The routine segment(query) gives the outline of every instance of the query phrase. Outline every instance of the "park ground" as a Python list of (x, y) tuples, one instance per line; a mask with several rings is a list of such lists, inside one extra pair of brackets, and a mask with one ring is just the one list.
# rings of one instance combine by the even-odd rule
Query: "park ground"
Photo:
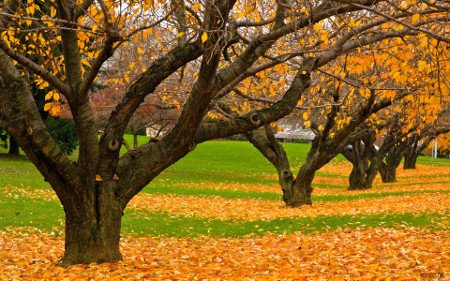
[[(203, 144), (190, 154), (160, 175), (131, 202), (124, 214), (121, 247), (125, 259), (118, 263), (80, 265), (62, 269), (56, 265), (63, 254), (64, 234), (64, 213), (54, 193), (29, 161), (25, 157), (13, 158), (0, 155), (0, 280), (11, 280), (233, 280), (450, 280), (450, 160), (420, 157), (417, 170), (398, 169), (398, 182), (383, 185), (378, 177), (373, 189), (364, 191), (347, 191), (347, 177), (352, 166), (339, 156), (318, 172), (314, 182), (313, 205), (296, 208), (284, 208), (274, 168), (247, 142), (214, 141)], [(286, 149), (295, 170), (305, 158), (309, 148), (308, 144), (286, 144)]]

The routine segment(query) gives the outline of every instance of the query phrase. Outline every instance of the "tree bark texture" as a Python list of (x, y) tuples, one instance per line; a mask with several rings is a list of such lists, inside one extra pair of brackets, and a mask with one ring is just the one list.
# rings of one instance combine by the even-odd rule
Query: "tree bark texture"
[(425, 147), (425, 145), (421, 151), (421, 145), (419, 145), (419, 142), (420, 138), (418, 134), (414, 134), (406, 140), (405, 139), (406, 145), (404, 152), (404, 161), (403, 168), (406, 169), (415, 169), (416, 167), (416, 162), (418, 157), (420, 153)]
[(357, 140), (353, 142), (351, 150), (349, 148), (345, 148), (342, 153), (352, 164), (352, 170), (349, 176), (349, 186), (348, 190), (362, 190), (371, 188), (374, 180), (378, 172), (378, 161), (376, 161), (376, 150), (373, 144), (375, 140), (375, 134), (373, 133), (361, 139), (357, 139)]
[(405, 153), (404, 158), (404, 163), (403, 168), (406, 169), (416, 169), (416, 165), (419, 154), (417, 153)]
[(382, 182), (387, 183), (395, 182), (397, 180), (396, 175), (396, 171), (401, 162), (403, 154), (404, 146), (402, 145), (398, 145), (390, 149), (388, 154), (387, 154), (385, 158), (385, 162), (381, 161), (380, 160), (380, 165), (379, 169), (382, 180)]
[(308, 205), (312, 204), (311, 196), (312, 190), (312, 183), (317, 167), (314, 166), (314, 161), (310, 161), (303, 164), (295, 181), (294, 180), (287, 155), (283, 147), (275, 137), (273, 132), (269, 125), (267, 125), (244, 135), (273, 165), (277, 171), (279, 183), (283, 193), (283, 200), (287, 206), (295, 207), (307, 204)]
[(94, 261), (98, 262), (117, 261), (122, 259), (119, 247), (121, 224), (121, 220), (123, 209), (118, 203), (115, 197), (114, 190), (115, 182), (96, 182), (93, 192), (90, 192), (91, 196), (91, 200), (82, 200), (75, 210), (69, 207), (64, 207), (66, 215), (66, 224), (65, 255), (60, 265), (65, 266), (79, 263), (86, 264)]
[(314, 167), (309, 163), (305, 163), (300, 169), (293, 184), (293, 188), (290, 190), (286, 190), (283, 196), (283, 199), (286, 205), (290, 207), (296, 207), (304, 205), (312, 205), (312, 201), (311, 196), (313, 191), (312, 182), (314, 178), (316, 170), (320, 169)]
[(283, 199), (286, 203), (285, 199), (286, 195), (292, 193), (293, 187), (293, 176), (287, 155), (284, 149), (275, 137), (270, 125), (267, 125), (258, 129), (245, 134), (247, 138), (273, 165), (276, 168), (280, 185), (283, 192)]

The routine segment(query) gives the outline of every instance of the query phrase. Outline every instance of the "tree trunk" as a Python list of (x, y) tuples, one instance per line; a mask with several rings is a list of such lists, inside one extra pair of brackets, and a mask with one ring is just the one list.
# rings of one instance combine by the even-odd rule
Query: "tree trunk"
[(122, 259), (119, 247), (121, 224), (121, 220), (123, 209), (116, 201), (112, 184), (107, 183), (97, 183), (94, 201), (88, 206), (89, 200), (80, 201), (81, 205), (75, 210), (65, 207), (66, 219), (66, 228), (65, 253), (60, 266), (69, 266), (75, 264), (88, 264), (94, 262), (115, 262)]
[(371, 188), (371, 184), (367, 180), (366, 173), (364, 167), (360, 165), (353, 165), (352, 171), (351, 172), (349, 176), (349, 186), (348, 190), (362, 190), (366, 189)]
[(19, 147), (17, 143), (13, 137), (11, 136), (10, 135), (9, 144), (9, 155), (19, 156), (18, 155), (20, 154), (19, 149)]
[(292, 189), (288, 190), (284, 190), (283, 199), (287, 206), (293, 207), (297, 207), (303, 205), (312, 205), (311, 195), (313, 190), (312, 186), (312, 182), (314, 178), (316, 169), (313, 169), (311, 165), (310, 166), (307, 161), (300, 169), (299, 173), (293, 185)]
[(374, 179), (375, 179), (376, 175), (378, 172), (378, 168), (373, 166), (370, 166), (368, 170), (362, 173), (358, 173), (353, 170), (352, 171), (349, 177), (349, 186), (348, 190), (363, 190), (372, 188)]
[(418, 159), (419, 154), (413, 153), (409, 154), (405, 154), (404, 157), (404, 163), (403, 168), (406, 169), (415, 169), (416, 167), (417, 157)]
[(262, 154), (267, 159), (273, 164), (277, 171), (278, 176), (280, 185), (283, 192), (283, 199), (286, 203), (285, 195), (292, 193), (293, 187), (293, 176), (287, 155), (282, 145), (278, 141), (275, 137), (273, 132), (270, 126), (267, 125), (251, 132), (246, 133), (245, 135), (247, 138)]
[(385, 164), (381, 157), (379, 158), (380, 173), (382, 180), (382, 182), (386, 183), (395, 182), (396, 180), (396, 170), (400, 164), (403, 157), (406, 146), (405, 142), (398, 144), (393, 146), (388, 152), (385, 157)]
[(377, 161), (376, 156), (373, 154), (363, 161), (362, 159), (356, 159), (356, 163), (351, 162), (353, 166), (352, 171), (349, 177), (349, 186), (348, 190), (363, 190), (372, 188), (373, 182), (377, 174), (379, 169), (379, 165)]
[(375, 133), (371, 132), (370, 134), (354, 141), (351, 148), (347, 147), (340, 153), (346, 157), (346, 159), (352, 163), (352, 170), (349, 176), (349, 185), (348, 190), (363, 190), (371, 188), (374, 179), (378, 171), (377, 151), (374, 146), (375, 137)]
[(379, 169), (383, 184), (384, 183), (388, 183), (395, 182), (396, 180), (396, 170), (401, 161), (393, 159), (393, 158), (395, 158), (389, 155), (387, 156), (386, 157), (386, 163), (382, 162), (380, 164), (380, 169)]
[(391, 165), (384, 164), (380, 169), (380, 173), (382, 180), (383, 183), (388, 183), (395, 182), (396, 180), (396, 167)]

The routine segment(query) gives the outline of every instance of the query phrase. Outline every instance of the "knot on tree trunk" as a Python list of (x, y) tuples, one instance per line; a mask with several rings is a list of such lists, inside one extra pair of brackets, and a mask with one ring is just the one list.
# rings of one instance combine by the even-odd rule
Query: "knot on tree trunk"
[(292, 172), (288, 170), (283, 170), (282, 173), (283, 178), (286, 178), (284, 179), (292, 177)]
[(250, 115), (250, 120), (253, 125), (257, 126), (261, 124), (261, 119), (257, 113), (254, 113)]
[(113, 152), (117, 151), (120, 147), (121, 143), (121, 141), (115, 139), (108, 141), (108, 149)]

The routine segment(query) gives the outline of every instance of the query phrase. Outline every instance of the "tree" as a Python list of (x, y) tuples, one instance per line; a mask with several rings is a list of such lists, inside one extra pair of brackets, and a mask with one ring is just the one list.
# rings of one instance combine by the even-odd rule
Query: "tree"
[(366, 135), (359, 139), (357, 139), (352, 143), (351, 147), (346, 147), (341, 153), (344, 155), (346, 159), (352, 163), (352, 170), (349, 176), (349, 190), (362, 190), (372, 188), (373, 181), (378, 173), (379, 168), (379, 164), (376, 160), (377, 149), (374, 144), (376, 137), (375, 131), (370, 128)]
[[(192, 3), (180, 0), (171, 1), (169, 6), (165, 1), (40, 1), (38, 6), (34, 1), (28, 1), (26, 5), (16, 0), (10, 0), (1, 8), (0, 27), (4, 30), (0, 42), (0, 127), (13, 136), (56, 193), (63, 206), (66, 217), (65, 253), (61, 265), (95, 262), (116, 261), (122, 258), (119, 248), (121, 217), (129, 201), (160, 173), (195, 148), (197, 143), (251, 131), (275, 121), (290, 113), (311, 84), (311, 74), (346, 53), (377, 42), (394, 38), (405, 38), (422, 33), (435, 37), (447, 44), (450, 40), (442, 35), (428, 30), (448, 21), (445, 2), (436, 2), (430, 7), (412, 3), (399, 8), (386, 1), (322, 1), (318, 2), (260, 1), (205, 1)], [(157, 88), (164, 87), (175, 72), (192, 63), (196, 82), (188, 86), (187, 98), (180, 105), (181, 113), (173, 129), (158, 141), (145, 144), (123, 155), (119, 154), (123, 136), (133, 114)], [(124, 46), (142, 38), (154, 47), (155, 57), (139, 56), (147, 67), (132, 81), (128, 75), (120, 79), (128, 83), (125, 93), (111, 113), (99, 140), (97, 136), (97, 126), (90, 98), (92, 86), (112, 57)], [(284, 77), (285, 87), (275, 90), (280, 99), (272, 105), (244, 112), (228, 120), (214, 120), (209, 117), (218, 101), (227, 98), (232, 90), (266, 69), (271, 69)], [(74, 163), (60, 149), (44, 124), (27, 83), (30, 78), (39, 88), (47, 91), (44, 109), (54, 116), (61, 114), (61, 102), (68, 104), (75, 123), (79, 142), (79, 157)], [(332, 24), (337, 32), (332, 36), (328, 33), (319, 35), (321, 28)], [(23, 32), (26, 44), (16, 38)], [(132, 61), (127, 68), (135, 69)], [(156, 39), (148, 36), (155, 32)]]
[[(347, 154), (353, 160), (354, 168), (350, 176), (350, 189), (370, 188), (380, 164), (384, 169), (384, 175), (395, 175), (392, 171), (393, 167), (397, 167), (398, 157), (402, 155), (397, 153), (383, 154), (382, 160), (386, 158), (387, 162), (380, 161), (375, 158), (375, 153), (369, 153), (373, 146), (359, 146), (360, 138), (364, 138), (369, 142), (365, 131), (373, 130), (372, 126), (365, 124), (365, 120), (371, 121), (372, 115), (390, 104), (389, 100), (399, 99), (398, 93), (404, 92), (399, 96), (405, 96), (407, 92), (416, 92), (414, 96), (424, 95), (428, 96), (427, 92), (442, 92), (439, 81), (442, 77), (442, 68), (438, 67), (431, 71), (426, 62), (412, 48), (419, 48), (413, 44), (408, 44), (403, 40), (399, 40), (393, 44), (385, 42), (378, 47), (362, 48), (355, 52), (346, 55), (341, 65), (327, 66), (327, 70), (321, 68), (321, 72), (335, 80), (327, 83), (324, 77), (314, 77), (317, 87), (310, 88), (311, 97), (301, 101), (297, 109), (303, 110), (303, 116), (306, 125), (316, 131), (316, 136), (306, 162), (295, 178), (291, 172), (287, 158), (281, 146), (274, 137), (272, 130), (261, 129), (245, 134), (251, 143), (274, 165), (278, 172), (280, 184), (284, 194), (283, 198), (287, 205), (293, 206), (311, 203), (310, 195), (312, 191), (311, 183), (315, 172), (337, 155), (336, 149), (344, 149), (347, 141), (353, 143), (359, 147), (354, 152), (358, 152), (365, 147), (367, 151), (355, 157)], [(264, 98), (253, 98), (244, 88), (235, 89), (235, 93), (251, 102), (271, 103), (270, 99)], [(374, 106), (370, 114), (364, 113), (365, 109), (370, 108), (373, 101), (366, 103), (365, 98), (370, 95), (384, 101)], [(434, 51), (439, 49), (439, 41), (430, 40), (427, 46)], [(335, 84), (342, 81), (355, 89), (351, 91)], [(378, 89), (380, 93), (367, 95), (364, 91), (374, 91)], [(333, 86), (336, 90), (336, 95), (331, 99), (333, 91)], [(423, 49), (425, 45), (421, 43), (419, 47)], [(344, 92), (340, 98), (338, 91)], [(355, 92), (360, 95), (355, 100)], [(434, 111), (427, 110), (433, 115)], [(263, 81), (258, 80), (259, 85)], [(308, 97), (304, 93), (303, 98)]]
[(405, 140), (406, 146), (404, 153), (404, 166), (403, 164), (404, 169), (415, 169), (418, 156), (422, 153), (425, 148), (427, 148), (431, 141), (435, 139), (438, 135), (444, 134), (450, 131), (450, 128), (446, 127), (448, 128), (443, 128), (435, 130), (431, 129), (423, 131), (420, 135), (416, 133), (413, 134)]
[(379, 165), (379, 171), (381, 176), (382, 182), (387, 183), (396, 181), (396, 171), (402, 160), (406, 147), (406, 143), (402, 143), (401, 139), (405, 137), (405, 134), (401, 134), (401, 128), (396, 124), (392, 124), (385, 136), (383, 142), (383, 144), (380, 148), (377, 157)]

